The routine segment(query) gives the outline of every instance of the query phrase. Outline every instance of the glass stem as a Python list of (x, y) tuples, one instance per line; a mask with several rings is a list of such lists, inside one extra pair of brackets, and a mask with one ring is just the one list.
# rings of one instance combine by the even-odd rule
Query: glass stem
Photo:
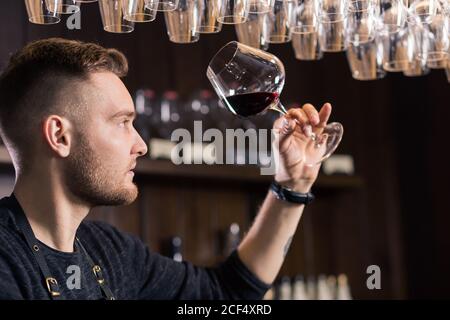
[(288, 114), (287, 113), (287, 111), (280, 101), (279, 100), (277, 101), (269, 108), (280, 113), (284, 115)]

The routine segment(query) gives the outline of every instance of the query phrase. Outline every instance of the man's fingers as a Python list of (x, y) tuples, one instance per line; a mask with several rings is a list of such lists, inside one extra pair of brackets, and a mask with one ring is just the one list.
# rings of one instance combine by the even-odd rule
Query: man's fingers
[[(327, 103), (324, 104), (319, 112), (315, 109), (313, 105), (307, 103), (302, 108), (298, 107), (289, 109), (285, 118), (291, 119), (295, 120), (296, 123), (301, 132), (307, 137), (310, 137), (313, 132), (316, 134), (321, 134), (327, 123), (331, 114), (331, 104)], [(290, 123), (288, 132), (293, 131), (292, 123)], [(280, 124), (279, 127), (283, 127)]]
[(319, 124), (320, 120), (319, 118), (319, 114), (312, 104), (307, 103), (307, 104), (304, 105), (302, 109), (306, 114), (308, 118), (310, 123), (313, 125), (315, 125)]
[(310, 137), (312, 133), (312, 129), (308, 116), (304, 110), (300, 108), (290, 108), (288, 112), (288, 117), (290, 117), (295, 120), (296, 123), (299, 131), (305, 135), (306, 137)]
[(314, 132), (316, 135), (320, 135), (323, 131), (326, 126), (330, 116), (331, 112), (331, 106), (329, 103), (325, 103), (322, 107), (319, 113), (319, 123), (315, 126), (314, 131)]
[(290, 118), (297, 119), (300, 125), (301, 125), (309, 123), (309, 120), (307, 115), (304, 110), (303, 110), (300, 108), (292, 108), (288, 110), (287, 116), (292, 117)]
[(332, 108), (330, 103), (325, 103), (322, 107), (319, 113), (319, 120), (320, 120), (317, 126), (321, 128), (325, 127), (328, 121), (331, 114)]

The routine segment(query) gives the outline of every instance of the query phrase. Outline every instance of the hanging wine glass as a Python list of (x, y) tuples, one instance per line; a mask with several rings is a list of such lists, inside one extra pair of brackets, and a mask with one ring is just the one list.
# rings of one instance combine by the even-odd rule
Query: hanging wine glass
[(375, 1), (369, 0), (354, 0), (349, 3), (347, 11), (346, 26), (346, 54), (353, 78), (357, 80), (374, 80), (384, 78), (386, 73), (383, 69), (383, 49), (382, 44), (378, 37), (376, 20), (377, 16), (377, 5)]
[(220, 32), (222, 28), (222, 23), (218, 22), (219, 13), (221, 2), (220, 0), (199, 0), (200, 4), (201, 19), (199, 25), (199, 33), (203, 33), (207, 34), (216, 33)]
[(200, 30), (201, 12), (200, 8), (204, 4), (195, 0), (179, 0), (178, 7), (174, 10), (164, 12), (165, 23), (170, 42), (183, 44), (188, 43), (193, 43), (198, 41), (200, 37)]
[(315, 11), (318, 19), (318, 31), (321, 50), (325, 52), (338, 52), (346, 50), (345, 31), (348, 4), (348, 0), (316, 0), (315, 3), (316, 7)]
[(235, 24), (244, 23), (247, 19), (249, 12), (250, 4), (250, 0), (222, 0), (217, 19), (220, 23), (227, 24)]
[(76, 13), (80, 11), (80, 3), (75, 0), (46, 0), (46, 4), (48, 9), (50, 12), (54, 12), (60, 14), (71, 14)]
[(46, 2), (46, 0), (25, 0), (26, 11), (27, 11), (29, 21), (34, 24), (41, 24), (46, 25), (59, 23), (61, 19), (60, 18), (60, 13), (54, 11), (50, 11)]
[(125, 19), (123, 8), (124, 0), (99, 0), (99, 7), (104, 30), (108, 32), (115, 33), (131, 33), (134, 29), (134, 23), (130, 21)]
[(414, 0), (409, 9), (409, 15), (408, 20), (409, 24), (414, 24), (422, 28), (423, 28), (422, 34), (423, 36), (422, 40), (423, 44), (417, 58), (426, 62), (427, 67), (436, 69), (446, 67), (447, 58), (450, 47), (450, 12), (447, 1), (443, 0)]
[(269, 46), (267, 39), (266, 29), (264, 26), (264, 20), (267, 14), (268, 13), (257, 14), (259, 13), (249, 13), (246, 23), (235, 24), (235, 30), (237, 38), (239, 42), (260, 49), (267, 50)]
[(426, 31), (422, 25), (410, 22), (407, 27), (409, 35), (409, 50), (410, 54), (408, 56), (409, 61), (408, 66), (404, 71), (403, 69), (403, 74), (408, 77), (416, 77), (426, 75), (431, 71), (427, 66), (426, 59), (420, 59), (421, 56), (427, 49), (423, 47), (428, 45), (424, 39), (426, 36)]
[(275, 0), (273, 5), (271, 7), (269, 13), (265, 15), (264, 19), (264, 23), (265, 33), (267, 36), (267, 42), (277, 44), (286, 43), (291, 41), (292, 37), (292, 31), (295, 24), (295, 16), (297, 4), (297, 0)]
[(323, 53), (320, 48), (320, 44), (318, 40), (318, 21), (315, 10), (314, 0), (299, 0), (297, 8), (295, 10), (295, 23), (292, 29), (292, 47), (293, 47), (296, 59), (309, 61), (314, 60), (318, 60), (323, 57)]
[[(156, 8), (147, 5), (147, 0), (124, 0), (123, 7), (124, 14), (124, 18), (129, 21), (141, 23), (155, 21), (157, 12)], [(158, 0), (153, 0), (156, 1)]]

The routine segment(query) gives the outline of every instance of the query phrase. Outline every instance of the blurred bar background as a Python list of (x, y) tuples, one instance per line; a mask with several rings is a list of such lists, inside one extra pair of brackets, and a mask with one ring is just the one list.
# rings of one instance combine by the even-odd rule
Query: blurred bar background
[[(390, 73), (382, 80), (365, 82), (353, 80), (344, 53), (325, 54), (323, 60), (311, 62), (296, 60), (290, 44), (270, 45), (269, 51), (279, 57), (285, 65), (287, 79), (282, 98), (286, 105), (311, 103), (319, 107), (326, 102), (331, 102), (334, 108), (331, 120), (341, 122), (345, 129), (344, 137), (336, 153), (351, 155), (354, 163), (354, 174), (322, 174), (313, 189), (318, 199), (306, 209), (277, 282), (279, 288), (286, 279), (294, 279), (299, 276), (317, 281), (321, 275), (347, 275), (353, 299), (450, 298), (450, 255), (450, 239), (448, 232), (450, 225), (448, 139), (448, 127), (446, 123), (450, 117), (450, 88), (443, 70), (433, 70), (425, 77), (410, 78), (398, 73)], [(151, 153), (139, 162), (135, 179), (140, 191), (139, 198), (131, 206), (95, 208), (89, 218), (107, 221), (122, 230), (139, 236), (155, 251), (168, 255), (181, 254), (182, 258), (199, 265), (211, 265), (221, 261), (249, 227), (267, 192), (271, 176), (260, 176), (257, 166), (207, 165), (173, 165), (170, 161), (153, 157)], [(224, 25), (220, 33), (202, 36), (198, 42), (185, 45), (169, 43), (162, 12), (152, 24), (136, 24), (134, 32), (127, 34), (111, 34), (103, 31), (97, 3), (83, 5), (81, 30), (68, 30), (64, 20), (53, 26), (40, 26), (29, 23), (23, 1), (9, 0), (0, 2), (0, 66), (4, 68), (10, 55), (31, 40), (52, 37), (60, 37), (96, 42), (104, 46), (118, 48), (126, 54), (131, 70), (124, 81), (136, 101), (139, 94), (161, 100), (176, 97), (178, 104), (174, 107), (184, 120), (181, 108), (191, 105), (196, 93), (212, 89), (205, 74), (208, 62), (219, 48), (236, 37), (233, 26)], [(14, 171), (5, 147), (0, 147), (0, 196), (10, 194), (14, 181)], [(377, 264), (381, 269), (381, 290), (368, 290), (366, 268)], [(164, 124), (157, 122), (150, 127), (143, 126), (139, 131), (147, 140), (164, 137)], [(231, 116), (223, 125), (230, 128), (252, 126), (247, 123), (233, 123)], [(218, 109), (210, 108), (205, 119), (210, 119)]]

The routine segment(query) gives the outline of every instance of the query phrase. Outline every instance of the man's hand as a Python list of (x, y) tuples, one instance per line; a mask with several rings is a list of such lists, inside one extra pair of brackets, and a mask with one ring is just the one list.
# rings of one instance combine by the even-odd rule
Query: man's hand
[[(317, 177), (321, 165), (309, 166), (303, 160), (305, 152), (313, 156), (314, 163), (321, 159), (326, 141), (326, 137), (321, 141), (311, 142), (311, 138), (307, 138), (311, 131), (318, 135), (322, 132), (329, 118), (331, 111), (331, 105), (327, 102), (318, 113), (312, 105), (307, 104), (301, 108), (290, 109), (287, 115), (282, 117), (275, 122), (274, 129), (280, 132), (274, 142), (275, 152), (279, 152), (279, 162), (275, 178), (277, 182), (298, 192), (308, 192)], [(304, 209), (305, 205), (301, 204), (293, 204), (278, 199), (269, 191), (264, 202), (252, 226), (238, 248), (238, 254), (245, 265), (261, 280), (268, 284), (272, 283), (278, 274), (295, 233)], [(317, 142), (322, 146), (320, 148), (315, 147)]]
[[(326, 145), (326, 136), (319, 141), (315, 142), (310, 139), (311, 133), (320, 134), (326, 125), (331, 113), (331, 104), (325, 103), (319, 112), (310, 104), (306, 104), (301, 108), (293, 108), (289, 109), (287, 114), (276, 120), (273, 127), (277, 134), (272, 149), (279, 153), (279, 162), (275, 178), (278, 183), (299, 192), (308, 192), (311, 188), (319, 173), (320, 164), (311, 166), (305, 163), (304, 159), (306, 152), (311, 157), (316, 156), (317, 161), (319, 161)], [(322, 147), (316, 148), (317, 143)]]

